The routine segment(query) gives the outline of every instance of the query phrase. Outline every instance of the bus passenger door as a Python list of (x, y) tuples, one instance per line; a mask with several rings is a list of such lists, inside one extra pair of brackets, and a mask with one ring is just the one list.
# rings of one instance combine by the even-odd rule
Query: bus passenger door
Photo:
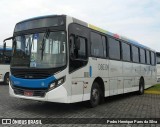
[[(76, 35), (72, 35), (70, 39), (71, 39), (70, 44), (70, 70), (72, 78), (72, 82), (71, 85), (72, 83), (71, 89), (72, 87), (71, 95), (72, 93), (72, 102), (76, 102), (84, 100), (83, 99), (83, 98), (84, 90), (83, 92), (84, 86), (84, 79), (86, 75), (84, 75), (88, 72), (85, 70), (88, 70), (86, 66), (87, 62), (87, 55), (86, 51), (87, 39), (84, 37)], [(89, 75), (89, 72), (88, 73)]]
[[(69, 27), (69, 63), (69, 73), (71, 77), (71, 102), (78, 102), (83, 101), (84, 91), (84, 89), (88, 89), (89, 87), (86, 86), (88, 82), (89, 74), (88, 56), (88, 52), (87, 54), (88, 48), (87, 50), (88, 44), (88, 37), (87, 30), (86, 28), (81, 26), (77, 24), (71, 24)], [(84, 86), (85, 84), (85, 88)]]

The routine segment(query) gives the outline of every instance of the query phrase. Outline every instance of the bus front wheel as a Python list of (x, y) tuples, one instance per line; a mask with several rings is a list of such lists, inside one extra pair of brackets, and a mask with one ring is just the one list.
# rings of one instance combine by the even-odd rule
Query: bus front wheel
[(5, 85), (9, 85), (9, 73), (6, 73), (4, 77), (4, 83)]
[(89, 100), (90, 107), (97, 107), (95, 106), (99, 105), (100, 101), (100, 88), (97, 82), (94, 82), (91, 89), (90, 102)]

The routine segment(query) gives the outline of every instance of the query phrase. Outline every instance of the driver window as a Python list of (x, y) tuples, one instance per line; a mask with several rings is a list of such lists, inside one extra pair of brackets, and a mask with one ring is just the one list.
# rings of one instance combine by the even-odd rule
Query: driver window
[(76, 56), (80, 59), (86, 59), (87, 58), (86, 47), (86, 39), (82, 37), (78, 37), (76, 43), (79, 43), (78, 54), (77, 55), (79, 56)]
[(70, 54), (70, 58), (69, 71), (72, 72), (75, 70), (76, 70), (86, 65), (87, 63), (87, 39), (83, 37), (72, 35), (71, 34), (69, 41)]
[(80, 36), (74, 37), (76, 36), (72, 35), (70, 37), (70, 55), (71, 59), (86, 59), (87, 57), (87, 47), (86, 49), (87, 45), (87, 39), (83, 37), (78, 37)]

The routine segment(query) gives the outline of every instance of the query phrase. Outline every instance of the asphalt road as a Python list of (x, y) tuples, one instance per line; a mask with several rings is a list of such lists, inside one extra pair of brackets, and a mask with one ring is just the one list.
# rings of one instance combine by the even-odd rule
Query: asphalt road
[[(160, 95), (146, 94), (142, 95), (138, 95), (135, 93), (120, 95), (106, 98), (104, 104), (102, 104), (95, 108), (89, 108), (84, 104), (86, 103), (64, 104), (53, 103), (45, 102), (41, 102), (29, 100), (24, 100), (10, 97), (8, 91), (8, 86), (6, 85), (0, 84), (0, 118), (47, 118), (46, 120), (49, 118), (103, 118), (119, 118), (117, 119), (124, 118), (160, 118)], [(106, 126), (110, 127), (115, 126), (120, 127), (118, 126), (125, 127), (123, 126), (132, 127), (148, 127), (153, 127), (160, 126), (160, 125), (156, 124), (119, 124), (66, 124), (53, 124), (51, 125), (44, 125), (47, 126), (51, 126), (55, 127), (60, 126), (64, 127), (69, 126), (93, 126), (97, 127)], [(40, 126), (45, 126), (43, 125), (37, 125)], [(0, 125), (0, 126), (4, 126), (5, 125)], [(8, 125), (6, 126), (10, 126), (12, 125)]]

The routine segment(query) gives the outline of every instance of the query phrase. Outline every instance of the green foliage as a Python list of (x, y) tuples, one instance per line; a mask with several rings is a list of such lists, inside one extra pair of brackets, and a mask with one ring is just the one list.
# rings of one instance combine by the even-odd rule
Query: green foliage
[(151, 90), (160, 91), (160, 84), (157, 84), (153, 86), (148, 89), (149, 90)]

